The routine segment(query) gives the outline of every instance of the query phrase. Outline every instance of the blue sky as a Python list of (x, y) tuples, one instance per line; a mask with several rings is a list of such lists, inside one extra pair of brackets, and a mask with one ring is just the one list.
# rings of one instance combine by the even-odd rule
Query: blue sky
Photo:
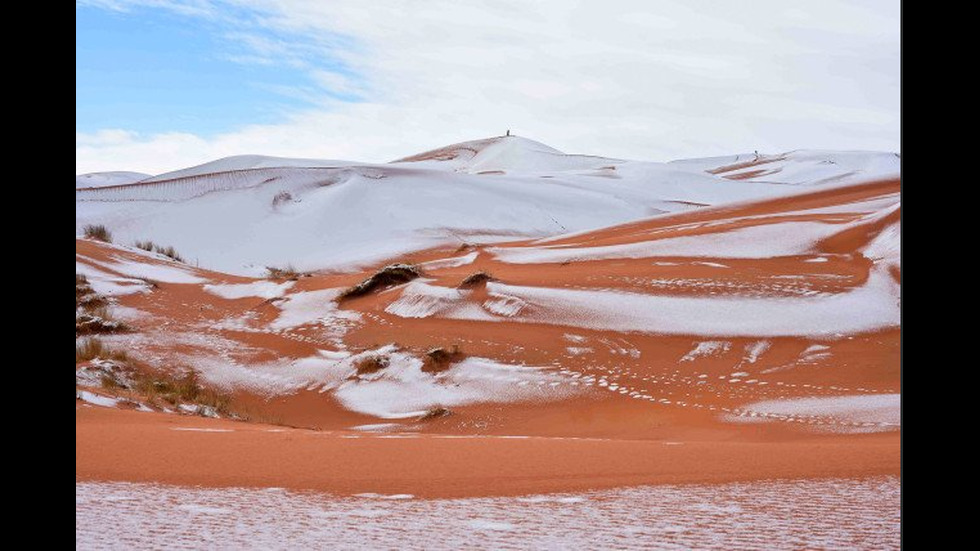
[(890, 0), (754, 0), (748, 3), (707, 0), (506, 1), (475, 3), (452, 0), (329, 0), (76, 0), (76, 172), (131, 170), (158, 173), (240, 153), (382, 162), (459, 141), (501, 134), (507, 129), (565, 151), (657, 161), (758, 151), (775, 153), (796, 149), (900, 150), (900, 3)]
[[(339, 96), (352, 102), (350, 95), (337, 94), (318, 86), (309, 76), (312, 60), (299, 59), (283, 62), (263, 58), (241, 39), (246, 32), (251, 39), (276, 40), (276, 35), (251, 25), (248, 10), (227, 10), (218, 18), (177, 13), (171, 10), (136, 5), (123, 10), (94, 6), (76, 5), (76, 132), (93, 132), (106, 128), (122, 128), (140, 133), (187, 132), (206, 136), (247, 124), (268, 124), (280, 120), (288, 113), (315, 103), (318, 97)], [(341, 65), (321, 56), (316, 62), (325, 67), (351, 74)]]

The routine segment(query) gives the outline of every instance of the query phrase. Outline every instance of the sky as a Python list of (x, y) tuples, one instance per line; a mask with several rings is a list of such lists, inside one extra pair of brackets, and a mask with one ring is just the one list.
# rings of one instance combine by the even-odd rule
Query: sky
[(457, 142), (511, 132), (568, 152), (657, 161), (757, 151), (775, 153), (797, 149), (855, 149), (900, 151), (900, 3), (896, 0), (593, 0), (581, 2), (566, 0), (463, 2), (456, 0), (80, 0), (76, 2), (76, 173), (129, 169), (156, 174), (231, 155), (250, 154), (382, 162)]

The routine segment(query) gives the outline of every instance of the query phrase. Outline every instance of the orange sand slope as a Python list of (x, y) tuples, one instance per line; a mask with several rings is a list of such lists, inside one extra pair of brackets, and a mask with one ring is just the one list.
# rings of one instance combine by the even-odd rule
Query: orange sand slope
[[(174, 374), (193, 369), (204, 384), (232, 396), (226, 411), (153, 402), (138, 392), (100, 385), (104, 360), (76, 365), (76, 476), (80, 479), (158, 480), (192, 484), (282, 486), (338, 491), (394, 491), (425, 495), (503, 494), (660, 482), (706, 482), (784, 477), (851, 476), (899, 472), (900, 182), (890, 180), (819, 188), (789, 196), (683, 212), (589, 232), (489, 246), (466, 245), (411, 254), (395, 261), (417, 265), (422, 277), (342, 301), (337, 295), (375, 272), (319, 273), (293, 280), (260, 280), (205, 271), (132, 248), (76, 239), (76, 272), (86, 275), (94, 290), (111, 298), (110, 311), (133, 330), (100, 338), (153, 370)], [(164, 414), (183, 412), (251, 419), (262, 425)], [(491, 276), (461, 287), (462, 280), (481, 270)], [(426, 353), (441, 346), (449, 359), (435, 362)]]

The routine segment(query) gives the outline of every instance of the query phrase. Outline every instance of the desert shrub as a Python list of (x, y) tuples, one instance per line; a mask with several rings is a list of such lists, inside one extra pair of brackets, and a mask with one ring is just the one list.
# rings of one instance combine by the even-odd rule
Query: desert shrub
[(152, 241), (148, 240), (137, 240), (134, 244), (135, 247), (141, 249), (145, 251), (152, 252), (156, 245)]
[(120, 382), (118, 378), (109, 373), (101, 375), (100, 380), (101, 387), (107, 390), (116, 390), (125, 388)]
[(273, 198), (272, 203), (274, 207), (278, 206), (283, 203), (288, 202), (293, 200), (293, 196), (287, 191), (279, 191)]
[(134, 243), (135, 247), (149, 252), (153, 252), (170, 258), (175, 261), (183, 263), (184, 259), (173, 246), (169, 246), (165, 247), (157, 244), (150, 240), (139, 240)]
[(84, 226), (83, 230), (85, 237), (109, 243), (112, 242), (112, 237), (111, 233), (105, 225), (96, 225), (91, 224)]
[(108, 300), (106, 297), (94, 292), (85, 275), (76, 274), (76, 311), (80, 308), (86, 310), (91, 310), (103, 307), (107, 304)]
[(428, 350), (423, 359), (423, 365), (421, 369), (423, 372), (430, 373), (442, 372), (449, 368), (452, 364), (463, 360), (465, 356), (458, 345), (454, 345), (448, 349), (439, 347)]
[(159, 288), (159, 284), (156, 280), (148, 278), (142, 277), (135, 278), (136, 279), (142, 282), (147, 287), (151, 289), (155, 289)]
[(393, 264), (384, 267), (360, 283), (347, 289), (340, 294), (338, 298), (341, 300), (363, 296), (369, 294), (378, 289), (408, 282), (421, 276), (422, 272), (415, 265), (401, 264)]
[(134, 386), (152, 402), (161, 400), (175, 406), (186, 404), (199, 406), (197, 412), (203, 415), (208, 415), (208, 408), (216, 414), (228, 415), (230, 411), (230, 399), (228, 395), (202, 385), (197, 372), (189, 369), (176, 376), (156, 373), (151, 375), (145, 374), (137, 378)]
[(465, 288), (476, 287), (484, 284), (489, 281), (493, 280), (491, 274), (485, 271), (478, 271), (464, 278), (458, 286), (460, 288)]
[(128, 330), (128, 326), (122, 322), (113, 319), (107, 307), (108, 303), (108, 298), (93, 291), (85, 276), (76, 274), (76, 336), (85, 335), (122, 332)]
[(128, 355), (123, 351), (111, 349), (100, 340), (96, 338), (92, 337), (76, 343), (76, 364), (92, 360), (97, 358), (124, 361), (128, 361)]
[(124, 332), (129, 330), (128, 325), (123, 322), (112, 319), (104, 306), (93, 309), (91, 312), (76, 314), (76, 337), (81, 335), (106, 334)]
[(108, 302), (108, 299), (104, 296), (90, 291), (81, 295), (76, 295), (76, 309), (80, 308), (88, 310), (104, 307)]
[(451, 415), (452, 413), (450, 410), (444, 407), (435, 407), (430, 409), (416, 420), (420, 421), (420, 422), (433, 420)]
[(94, 292), (85, 275), (76, 274), (76, 302), (79, 298)]
[(159, 246), (154, 246), (154, 252), (165, 256), (170, 258), (175, 261), (183, 263), (184, 261), (183, 257), (178, 253), (176, 249), (172, 246), (163, 247)]
[(293, 265), (289, 264), (283, 267), (270, 266), (266, 266), (267, 278), (272, 279), (283, 279), (295, 281), (305, 274), (296, 269)]
[(354, 365), (357, 375), (363, 375), (373, 373), (387, 368), (390, 362), (388, 357), (378, 354), (373, 354), (358, 359)]

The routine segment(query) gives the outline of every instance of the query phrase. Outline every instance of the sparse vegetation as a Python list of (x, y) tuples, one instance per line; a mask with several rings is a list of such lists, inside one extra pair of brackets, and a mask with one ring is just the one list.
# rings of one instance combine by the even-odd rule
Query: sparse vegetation
[(76, 294), (76, 309), (80, 308), (87, 309), (94, 309), (104, 307), (108, 302), (105, 296), (92, 292), (88, 292), (80, 295)]
[(429, 421), (437, 419), (451, 415), (452, 413), (450, 410), (444, 407), (435, 407), (430, 409), (424, 414), (417, 419), (420, 422)]
[(452, 364), (460, 361), (464, 359), (465, 355), (460, 349), (458, 345), (454, 345), (449, 348), (433, 348), (426, 352), (421, 370), (427, 373), (435, 373), (444, 371), (449, 368)]
[(155, 243), (150, 240), (137, 240), (134, 244), (135, 247), (149, 252), (154, 252), (170, 258), (175, 261), (183, 263), (185, 262), (183, 258), (173, 246), (164, 247)]
[(102, 306), (88, 313), (76, 313), (76, 337), (82, 335), (101, 334), (116, 333), (128, 331), (129, 327), (123, 322), (111, 318), (106, 308)]
[(277, 193), (273, 198), (272, 205), (276, 207), (283, 203), (293, 201), (293, 196), (287, 191), (284, 190)]
[(197, 407), (189, 411), (206, 416), (232, 416), (229, 407), (230, 399), (227, 395), (200, 384), (197, 372), (184, 368), (175, 376), (159, 373), (138, 362), (133, 362), (125, 351), (112, 348), (96, 337), (78, 339), (78, 335), (87, 335), (125, 331), (129, 329), (125, 323), (113, 319), (107, 306), (108, 299), (94, 292), (86, 276), (82, 274), (76, 274), (76, 365), (91, 362), (76, 368), (76, 385), (91, 386), (98, 384), (101, 388), (114, 394), (122, 393), (120, 404), (128, 403), (134, 407), (139, 403), (132, 400), (134, 394), (142, 395), (151, 406), (161, 400), (174, 406), (185, 404)]
[(83, 232), (85, 237), (109, 243), (113, 242), (111, 233), (105, 225), (96, 225), (90, 224), (83, 227)]
[(159, 288), (159, 283), (155, 280), (143, 277), (136, 278), (137, 279), (143, 282), (147, 287), (151, 289), (155, 289)]
[(156, 244), (149, 240), (137, 240), (134, 244), (135, 247), (146, 251), (151, 252), (154, 250), (155, 245)]
[(86, 276), (80, 274), (76, 274), (76, 311), (80, 308), (87, 310), (98, 308), (104, 306), (107, 302), (106, 297), (95, 293), (88, 281)]
[(288, 264), (284, 267), (266, 266), (267, 278), (272, 279), (282, 279), (294, 281), (308, 274), (299, 271), (292, 264)]
[(228, 395), (201, 385), (198, 373), (192, 370), (186, 370), (179, 376), (168, 376), (157, 373), (152, 375), (144, 374), (137, 377), (134, 386), (136, 390), (146, 396), (151, 403), (161, 400), (172, 405), (191, 404), (199, 406), (197, 411), (201, 414), (207, 415), (207, 410), (202, 408), (210, 408), (215, 414), (226, 415), (230, 413), (230, 399)]
[(374, 354), (363, 357), (357, 360), (354, 366), (356, 371), (357, 375), (363, 375), (377, 372), (386, 368), (387, 368), (390, 362), (388, 357), (378, 354)]
[(76, 364), (81, 363), (99, 358), (103, 359), (121, 361), (128, 361), (128, 356), (124, 351), (111, 349), (97, 338), (92, 337), (76, 343)]
[(113, 390), (128, 389), (129, 387), (122, 382), (119, 377), (112, 373), (103, 373), (100, 378), (101, 387), (107, 390)]
[(378, 289), (409, 282), (421, 276), (422, 273), (417, 266), (406, 264), (393, 264), (384, 267), (368, 278), (360, 283), (343, 291), (338, 297), (339, 301), (366, 295)]
[(97, 377), (99, 384), (104, 390), (116, 392), (125, 391), (120, 398), (133, 402), (134, 395), (138, 395), (150, 405), (158, 408), (161, 402), (171, 406), (189, 405), (198, 406), (194, 412), (207, 416), (232, 416), (230, 408), (230, 397), (226, 394), (202, 385), (197, 372), (189, 369), (181, 369), (177, 375), (151, 371), (146, 367), (124, 359), (116, 359), (112, 361), (105, 361), (84, 369), (90, 369)]
[(184, 263), (184, 259), (177, 251), (173, 246), (168, 246), (166, 247), (156, 248), (155, 251), (156, 252), (163, 255), (168, 257), (177, 262)]
[(108, 309), (108, 298), (93, 291), (85, 275), (76, 274), (76, 336), (85, 335), (123, 332), (129, 329), (125, 323), (113, 319)]
[(481, 285), (485, 285), (486, 282), (494, 280), (491, 274), (485, 271), (478, 271), (464, 278), (458, 286), (460, 288), (467, 288), (476, 287)]

